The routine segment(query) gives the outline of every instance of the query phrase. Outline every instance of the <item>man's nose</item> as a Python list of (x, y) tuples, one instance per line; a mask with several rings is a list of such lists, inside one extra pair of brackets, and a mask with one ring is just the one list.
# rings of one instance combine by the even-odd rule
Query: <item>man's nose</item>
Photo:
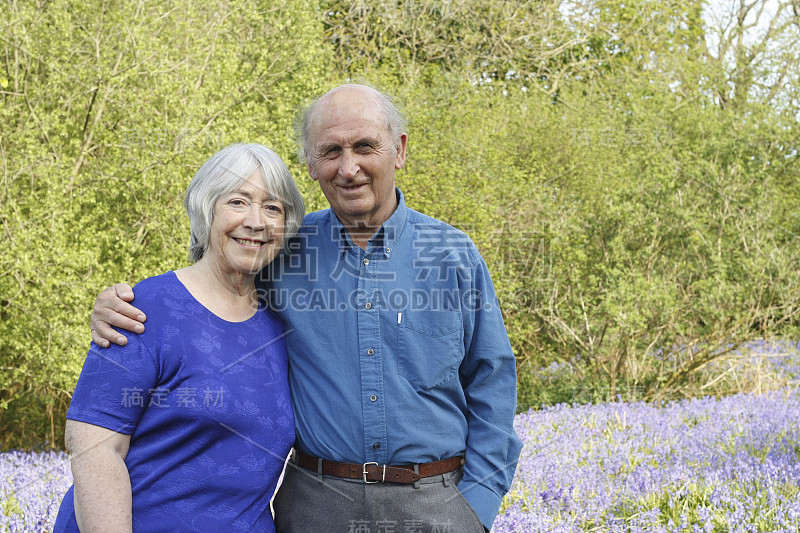
[(360, 169), (356, 156), (348, 150), (345, 150), (340, 159), (339, 172), (342, 177), (349, 179), (354, 178), (358, 173)]

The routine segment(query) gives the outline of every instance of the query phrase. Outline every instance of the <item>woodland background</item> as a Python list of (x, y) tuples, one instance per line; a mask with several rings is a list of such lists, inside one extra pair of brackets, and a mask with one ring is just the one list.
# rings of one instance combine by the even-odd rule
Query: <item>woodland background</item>
[(298, 106), (345, 80), (370, 83), (397, 96), (410, 118), (408, 160), (397, 179), (410, 206), (467, 231), (480, 248), (493, 275), (519, 365), (519, 410), (560, 402), (598, 402), (618, 397), (657, 400), (761, 390), (786, 384), (779, 367), (750, 365), (747, 346), (760, 339), (797, 339), (800, 325), (800, 133), (800, 3), (796, 0), (728, 0), (711, 4), (694, 0), (416, 0), (412, 1), (166, 0), (2, 0), (0, 12), (0, 449), (62, 445), (64, 415), (89, 344), (88, 317), (97, 293), (117, 280), (130, 282), (187, 264), (188, 222), (181, 206), (183, 191), (200, 164), (223, 145), (239, 141), (265, 143), (288, 163), (311, 209), (326, 207), (324, 198), (296, 157), (291, 123)]

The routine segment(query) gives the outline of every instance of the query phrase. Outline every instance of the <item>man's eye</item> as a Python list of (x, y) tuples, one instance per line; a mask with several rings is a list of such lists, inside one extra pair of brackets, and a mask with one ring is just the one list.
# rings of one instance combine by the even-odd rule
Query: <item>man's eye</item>
[(363, 153), (371, 151), (375, 149), (375, 145), (369, 142), (360, 142), (362, 143), (357, 143), (355, 146), (355, 150), (359, 152)]

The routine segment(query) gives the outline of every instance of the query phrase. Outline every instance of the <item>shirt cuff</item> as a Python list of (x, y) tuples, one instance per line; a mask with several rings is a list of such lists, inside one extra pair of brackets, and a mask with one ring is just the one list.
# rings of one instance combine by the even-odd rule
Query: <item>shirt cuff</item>
[(463, 482), (459, 484), (459, 489), (464, 497), (473, 509), (486, 529), (490, 530), (500, 507), (502, 498), (490, 490), (477, 483), (471, 483), (467, 484)]

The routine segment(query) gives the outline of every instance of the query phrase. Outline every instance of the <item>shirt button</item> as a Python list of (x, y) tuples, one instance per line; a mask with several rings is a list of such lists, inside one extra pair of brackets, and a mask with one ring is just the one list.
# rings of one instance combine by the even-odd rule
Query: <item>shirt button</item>
[(377, 396), (375, 395), (371, 395), (370, 397), (370, 401), (375, 402), (377, 400)]
[(368, 301), (365, 305), (365, 308), (369, 310), (370, 309), (372, 308), (372, 304), (369, 302)]
[(363, 260), (363, 264), (366, 265), (370, 264), (369, 263), (369, 259), (368, 258), (364, 258)]
[(373, 348), (372, 350), (371, 348), (367, 350), (367, 354), (370, 356), (374, 355), (375, 352)]
[(373, 449), (375, 450), (379, 450), (380, 446), (380, 443), (374, 443), (373, 445)]

